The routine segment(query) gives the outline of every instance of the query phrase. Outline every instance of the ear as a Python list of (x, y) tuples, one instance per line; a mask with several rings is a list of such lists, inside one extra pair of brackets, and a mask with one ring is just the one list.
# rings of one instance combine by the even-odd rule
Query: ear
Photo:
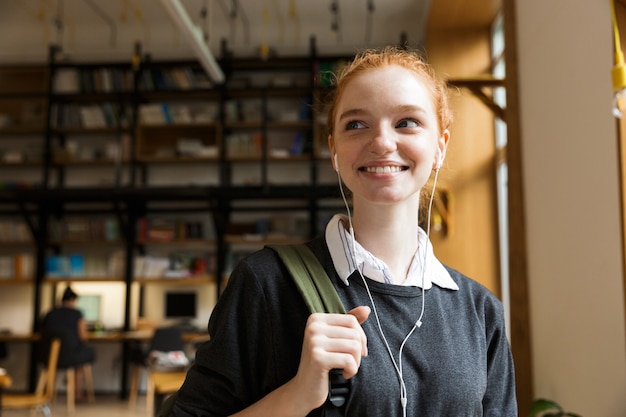
[(333, 165), (333, 169), (336, 171), (338, 170), (336, 154), (336, 150), (334, 145), (334, 141), (332, 135), (328, 134), (328, 146), (330, 151), (331, 159)]
[(434, 162), (433, 169), (439, 169), (442, 165), (446, 155), (447, 148), (449, 141), (450, 137), (450, 133), (448, 129), (443, 131), (442, 136), (438, 140), (437, 147), (437, 151)]

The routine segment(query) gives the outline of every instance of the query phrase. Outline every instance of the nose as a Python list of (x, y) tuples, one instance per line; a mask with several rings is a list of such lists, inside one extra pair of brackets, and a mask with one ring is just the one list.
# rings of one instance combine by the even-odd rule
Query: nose
[(397, 149), (396, 136), (396, 132), (392, 128), (385, 126), (380, 126), (372, 130), (372, 135), (368, 147), (368, 151), (376, 155), (385, 155), (393, 152)]

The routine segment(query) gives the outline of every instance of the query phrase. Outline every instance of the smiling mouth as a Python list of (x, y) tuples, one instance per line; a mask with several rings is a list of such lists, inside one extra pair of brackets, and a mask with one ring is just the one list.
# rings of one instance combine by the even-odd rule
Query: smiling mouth
[(407, 167), (403, 166), (378, 166), (374, 167), (363, 167), (358, 170), (369, 173), (383, 174), (384, 173), (394, 173), (403, 171), (407, 169)]

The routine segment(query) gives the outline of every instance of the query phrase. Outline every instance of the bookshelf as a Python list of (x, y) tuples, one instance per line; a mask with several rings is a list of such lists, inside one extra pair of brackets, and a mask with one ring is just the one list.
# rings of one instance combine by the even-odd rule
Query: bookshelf
[[(33, 317), (37, 317), (64, 285), (80, 283), (122, 287), (123, 330), (131, 330), (135, 314), (147, 311), (146, 295), (171, 287), (215, 289), (207, 292), (217, 299), (237, 258), (272, 242), (303, 241), (319, 232), (317, 199), (339, 197), (336, 185), (325, 186), (319, 182), (318, 169), (329, 162), (321, 160), (314, 144), (316, 87), (313, 56), (268, 59), (237, 58), (225, 53), (221, 63), (229, 80), (221, 86), (211, 85), (196, 61), (157, 62), (143, 56), (138, 66), (128, 62), (84, 62), (61, 59), (57, 48), (51, 47), (48, 66), (0, 68), (0, 222), (0, 229), (19, 226), (27, 239), (0, 241), (0, 286), (31, 285)], [(3, 82), (11, 77), (22, 79), (19, 84)], [(29, 143), (23, 150), (14, 145), (19, 142)]]

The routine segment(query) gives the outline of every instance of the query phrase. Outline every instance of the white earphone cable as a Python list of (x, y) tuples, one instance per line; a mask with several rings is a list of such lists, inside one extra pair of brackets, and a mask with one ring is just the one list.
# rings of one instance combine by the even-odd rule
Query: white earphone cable
[(434, 196), (439, 172), (438, 166), (435, 170), (432, 190), (429, 201), (427, 216), (426, 245), (423, 250), (422, 274), (421, 278), (422, 296), (421, 311), (419, 316), (414, 325), (402, 342), (399, 351), (399, 359), (397, 364), (383, 331), (375, 304), (368, 285), (361, 271), (359, 270), (356, 258), (356, 249), (354, 231), (352, 223), (351, 211), (344, 192), (340, 174), (338, 169), (336, 170), (342, 199), (345, 205), (347, 213), (349, 226), (349, 231), (352, 241), (351, 240), (353, 263), (355, 268), (359, 274), (364, 285), (376, 320), (378, 330), (382, 339), (398, 376), (400, 384), (400, 400), (403, 412), (403, 417), (406, 417), (407, 397), (407, 392), (405, 383), (403, 379), (402, 362), (402, 353), (405, 345), (411, 336), (417, 328), (421, 327), (425, 309), (425, 279), (426, 265), (430, 228), (431, 214)]

